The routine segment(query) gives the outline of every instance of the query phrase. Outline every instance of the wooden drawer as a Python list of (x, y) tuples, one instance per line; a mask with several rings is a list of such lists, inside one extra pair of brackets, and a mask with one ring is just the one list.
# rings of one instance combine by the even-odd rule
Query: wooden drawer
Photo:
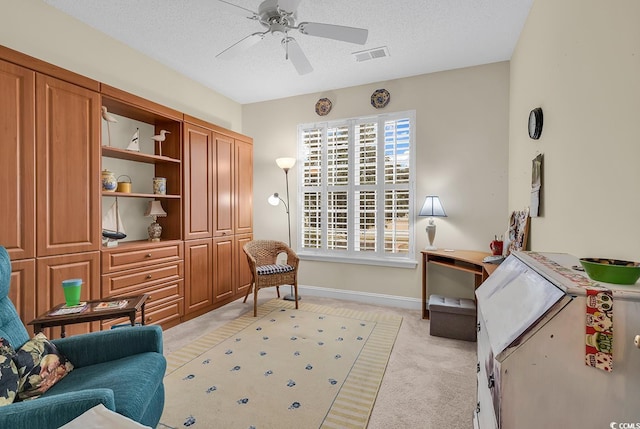
[(102, 274), (137, 268), (152, 264), (169, 262), (183, 259), (183, 246), (182, 242), (170, 242), (166, 245), (156, 246), (151, 247), (148, 243), (124, 245), (121, 248), (102, 250)]
[(102, 296), (108, 296), (128, 294), (136, 294), (150, 286), (165, 282), (178, 280), (183, 278), (183, 262), (177, 262), (148, 266), (138, 269), (104, 275), (102, 277)]
[(156, 285), (141, 289), (137, 287), (133, 287), (134, 291), (119, 293), (113, 296), (125, 296), (147, 294), (148, 298), (145, 303), (145, 308), (148, 309), (171, 300), (181, 299), (184, 294), (184, 280), (178, 280), (172, 282)]
[[(153, 306), (150, 308), (145, 308), (145, 325), (160, 325), (168, 327), (179, 323), (180, 319), (183, 314), (183, 301), (181, 297), (180, 299), (167, 301), (159, 305)], [(110, 329), (113, 325), (126, 324), (131, 323), (127, 317), (103, 321), (101, 326), (103, 330)], [(136, 317), (136, 323), (141, 323), (141, 315), (139, 312)]]
[(163, 325), (175, 319), (179, 320), (183, 313), (182, 299), (173, 301), (154, 307), (150, 310), (145, 312), (145, 324), (158, 324)]

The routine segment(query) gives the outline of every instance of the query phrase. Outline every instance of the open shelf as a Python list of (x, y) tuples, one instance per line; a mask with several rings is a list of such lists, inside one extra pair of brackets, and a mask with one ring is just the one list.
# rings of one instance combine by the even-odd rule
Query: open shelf
[(107, 146), (102, 146), (102, 156), (132, 161), (154, 164), (165, 163), (174, 163), (179, 164), (182, 162), (178, 159), (164, 156), (147, 154), (113, 147)]
[(102, 194), (103, 197), (121, 197), (142, 198), (146, 198), (169, 199), (180, 199), (181, 197), (180, 195), (162, 194), (157, 194), (135, 193), (114, 192), (108, 191), (103, 191)]

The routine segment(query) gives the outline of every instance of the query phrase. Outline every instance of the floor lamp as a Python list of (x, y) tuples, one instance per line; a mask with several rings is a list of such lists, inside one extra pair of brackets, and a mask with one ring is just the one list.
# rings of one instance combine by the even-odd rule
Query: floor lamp
[[(276, 206), (282, 201), (286, 211), (288, 224), (288, 243), (291, 248), (291, 233), (290, 210), (290, 202), (289, 191), (288, 174), (289, 170), (295, 165), (296, 159), (294, 158), (277, 158), (276, 162), (279, 168), (283, 170), (285, 174), (286, 188), (286, 202), (280, 197), (278, 193), (275, 193), (269, 197), (268, 201), (271, 205)], [(295, 301), (295, 297), (293, 289), (293, 285), (290, 285), (291, 289), (291, 294), (284, 296), (284, 300)], [(302, 299), (298, 294), (298, 300)]]

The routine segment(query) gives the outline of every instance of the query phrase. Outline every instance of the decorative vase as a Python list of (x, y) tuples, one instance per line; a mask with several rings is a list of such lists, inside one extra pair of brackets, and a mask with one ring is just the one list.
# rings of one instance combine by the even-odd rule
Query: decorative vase
[(117, 181), (115, 176), (110, 170), (106, 169), (102, 171), (101, 179), (102, 177), (102, 187), (103, 191), (112, 192), (116, 191), (117, 185)]
[(153, 180), (153, 190), (154, 194), (157, 194), (162, 195), (166, 194), (166, 178), (160, 177), (154, 177)]

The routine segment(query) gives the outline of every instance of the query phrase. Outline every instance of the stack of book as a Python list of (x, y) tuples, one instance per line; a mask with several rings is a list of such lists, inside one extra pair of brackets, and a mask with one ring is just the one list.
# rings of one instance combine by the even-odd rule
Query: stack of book
[(58, 316), (63, 315), (74, 314), (79, 313), (83, 311), (88, 307), (87, 302), (80, 302), (79, 304), (72, 306), (68, 306), (64, 305), (59, 308), (54, 310), (49, 313), (49, 316)]

